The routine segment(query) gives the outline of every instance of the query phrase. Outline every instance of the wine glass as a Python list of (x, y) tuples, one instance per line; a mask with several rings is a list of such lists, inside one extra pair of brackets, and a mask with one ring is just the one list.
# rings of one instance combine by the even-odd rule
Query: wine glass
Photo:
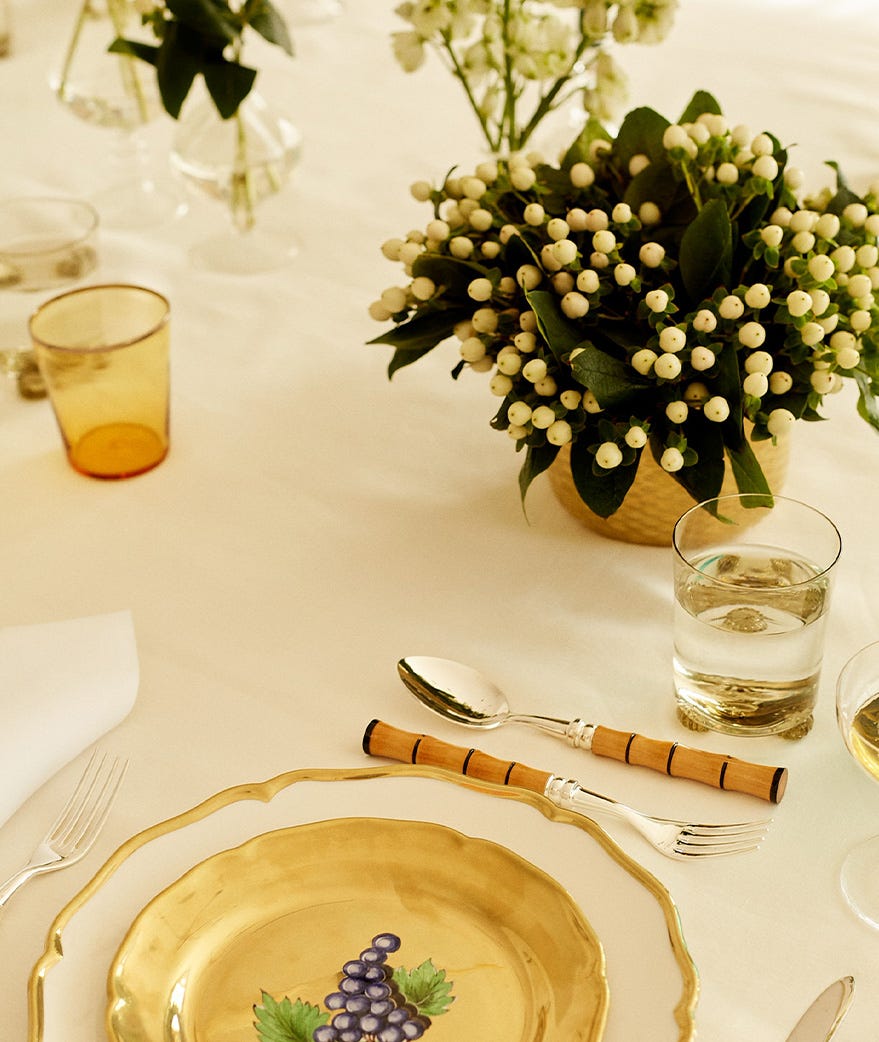
[(94, 270), (98, 263), (97, 246), (98, 214), (90, 204), (82, 200), (51, 197), (22, 197), (0, 201), (0, 295), (4, 303), (0, 325), (0, 374), (17, 379), (22, 396), (42, 397), (44, 390), (30, 348), (23, 345), (26, 338), (26, 314), (39, 300), (39, 294), (49, 295), (84, 278)]
[(228, 213), (222, 215), (220, 228), (190, 250), (192, 261), (200, 268), (236, 275), (278, 269), (297, 253), (296, 237), (280, 215), (274, 214), (271, 221), (257, 221), (257, 206), (282, 190), (301, 156), (301, 136), (298, 130), (256, 91), (250, 92), (230, 119), (222, 120), (209, 97), (203, 97), (187, 103), (175, 134), (171, 156), (172, 165), (190, 186), (225, 204)]
[(149, 228), (185, 213), (185, 201), (167, 171), (164, 176), (153, 170), (143, 128), (162, 112), (154, 70), (132, 56), (107, 52), (110, 45), (118, 36), (136, 37), (141, 23), (135, 0), (83, 0), (74, 24), (71, 37), (59, 67), (50, 74), (49, 83), (59, 101), (86, 123), (111, 129), (115, 132), (115, 147), (111, 156), (111, 165), (115, 168), (109, 184), (92, 197), (105, 226), (119, 228)]
[[(848, 751), (865, 771), (879, 782), (879, 640), (860, 650), (850, 659), (841, 672), (837, 684), (836, 709), (838, 723)], [(858, 844), (847, 855), (843, 863), (840, 880), (843, 893), (850, 907), (867, 924), (879, 930), (879, 834)]]

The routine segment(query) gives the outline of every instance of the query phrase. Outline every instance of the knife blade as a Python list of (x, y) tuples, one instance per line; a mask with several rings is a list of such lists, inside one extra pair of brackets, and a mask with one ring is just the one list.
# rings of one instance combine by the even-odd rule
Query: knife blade
[(854, 989), (854, 977), (846, 976), (836, 981), (823, 991), (806, 1010), (785, 1042), (827, 1042), (832, 1037), (845, 1015), (852, 1000)]

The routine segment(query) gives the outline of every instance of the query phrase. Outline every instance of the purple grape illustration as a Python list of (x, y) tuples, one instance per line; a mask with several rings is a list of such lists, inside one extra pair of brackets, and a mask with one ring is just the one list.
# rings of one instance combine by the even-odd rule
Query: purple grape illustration
[(375, 935), (369, 947), (342, 965), (336, 989), (324, 997), (325, 1010), (299, 999), (293, 1004), (288, 997), (279, 1002), (263, 991), (261, 1005), (255, 1005), (256, 1027), (261, 1042), (408, 1042), (422, 1038), (431, 1024), (431, 1018), (445, 1013), (455, 998), (451, 995), (452, 983), (446, 980), (446, 972), (435, 967), (430, 958), (411, 971), (403, 967), (391, 968), (387, 959), (401, 948), (401, 939), (395, 934), (386, 932)]

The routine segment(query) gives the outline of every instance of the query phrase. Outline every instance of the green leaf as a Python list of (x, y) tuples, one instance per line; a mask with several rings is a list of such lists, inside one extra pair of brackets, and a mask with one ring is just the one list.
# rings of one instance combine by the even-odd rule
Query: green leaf
[(695, 93), (678, 121), (679, 124), (691, 123), (696, 121), (698, 117), (704, 113), (722, 114), (721, 107), (713, 95), (706, 91), (700, 90)]
[(667, 119), (651, 108), (645, 106), (631, 110), (625, 117), (618, 133), (614, 147), (614, 153), (626, 170), (633, 155), (646, 154), (652, 161), (666, 161), (666, 150), (663, 144), (663, 136), (666, 129), (670, 124)]
[(321, 1011), (317, 1006), (297, 1000), (294, 1004), (286, 997), (278, 1002), (263, 990), (262, 995), (262, 1004), (253, 1006), (256, 1019), (254, 1025), (261, 1042), (311, 1042), (315, 1028), (329, 1020), (329, 1014)]
[(539, 330), (554, 356), (559, 359), (568, 354), (583, 341), (583, 335), (577, 325), (565, 316), (560, 308), (557, 295), (544, 290), (526, 291), (526, 298), (536, 316)]
[(437, 969), (433, 964), (432, 960), (428, 959), (410, 972), (401, 966), (393, 972), (393, 979), (399, 988), (405, 1001), (416, 1006), (418, 1013), (427, 1016), (437, 1016), (446, 1012), (455, 998), (449, 994), (453, 983), (446, 981), (446, 971)]
[(641, 378), (626, 361), (613, 357), (589, 343), (585, 343), (582, 349), (572, 361), (572, 372), (576, 379), (593, 393), (601, 406), (606, 409), (618, 406), (635, 397), (651, 385), (647, 380)]
[(206, 63), (202, 70), (203, 76), (210, 95), (219, 113), (224, 120), (234, 116), (252, 88), (257, 74), (256, 70), (240, 64), (223, 60), (222, 61)]
[(160, 50), (159, 46), (121, 38), (116, 38), (108, 49), (110, 53), (122, 54), (140, 59), (154, 66), (158, 63)]
[(166, 7), (177, 21), (189, 27), (201, 37), (218, 39), (226, 44), (234, 43), (240, 32), (240, 27), (226, 4), (217, 3), (213, 0), (166, 0)]
[(455, 325), (466, 318), (472, 313), (472, 309), (464, 308), (446, 308), (423, 313), (406, 322), (400, 324), (368, 342), (370, 344), (388, 344), (396, 349), (388, 370), (390, 378), (397, 370), (415, 362), (452, 335)]
[(523, 504), (529, 487), (532, 481), (551, 466), (558, 454), (559, 447), (546, 444), (538, 446), (529, 446), (526, 451), (525, 461), (520, 469), (518, 480), (521, 500)]
[(612, 142), (612, 137), (603, 125), (593, 116), (589, 116), (585, 125), (568, 149), (561, 162), (562, 169), (568, 170), (575, 164), (579, 162), (590, 162), (591, 144), (597, 140)]
[(654, 202), (663, 214), (668, 214), (676, 196), (680, 194), (681, 186), (670, 164), (662, 160), (657, 160), (646, 167), (632, 179), (625, 191), (624, 200), (634, 212), (638, 211), (644, 202)]
[(156, 64), (158, 86), (164, 108), (173, 118), (177, 119), (194, 80), (201, 70), (202, 58), (201, 44), (189, 29), (174, 23), (169, 23), (165, 36), (159, 48)]
[(879, 406), (874, 391), (873, 382), (869, 376), (859, 370), (855, 370), (853, 375), (859, 391), (859, 397), (857, 405), (857, 410), (860, 416), (867, 421), (870, 425), (879, 430)]
[(727, 447), (727, 454), (739, 492), (744, 493), (755, 493), (771, 495), (769, 484), (748, 440), (744, 438), (740, 446), (736, 448)]
[(620, 466), (602, 473), (595, 473), (593, 453), (589, 452), (584, 439), (580, 438), (572, 445), (570, 461), (572, 478), (579, 495), (593, 513), (603, 518), (609, 517), (620, 507), (636, 476), (640, 452), (632, 464)]
[(724, 203), (714, 198), (700, 211), (686, 230), (681, 241), (679, 261), (681, 278), (693, 304), (698, 304), (718, 286), (730, 286), (733, 247), (731, 222)]
[(245, 10), (249, 12), (251, 7), (255, 8), (254, 13), (247, 15), (248, 21), (252, 28), (267, 41), (280, 47), (289, 55), (293, 56), (293, 44), (285, 20), (275, 6), (267, 0), (260, 0), (255, 4), (248, 4)]

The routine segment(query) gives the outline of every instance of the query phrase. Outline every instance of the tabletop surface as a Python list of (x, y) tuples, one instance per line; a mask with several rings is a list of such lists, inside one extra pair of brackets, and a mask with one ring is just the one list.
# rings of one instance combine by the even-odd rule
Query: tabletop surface
[[(837, 521), (843, 540), (814, 729), (802, 742), (690, 734), (675, 719), (671, 686), (671, 558), (667, 549), (618, 544), (584, 530), (560, 508), (545, 482), (536, 482), (523, 515), (516, 479), (520, 459), (488, 423), (494, 408), (481, 376), (451, 382), (452, 353), (440, 351), (387, 380), (388, 349), (365, 344), (381, 331), (366, 308), (399, 274), (378, 250), (384, 240), (425, 224), (428, 214), (407, 192), (411, 183), (481, 159), (480, 143), (455, 85), (435, 63), (408, 77), (390, 56), (389, 33), (400, 27), (391, 2), (352, 0), (337, 21), (295, 30), (296, 58), (261, 54), (260, 90), (288, 112), (305, 137), (304, 156), (292, 182), (264, 213), (296, 227), (300, 254), (281, 271), (235, 277), (200, 271), (190, 261), (189, 248), (226, 217), (218, 203), (193, 197), (187, 217), (147, 231), (102, 228), (98, 280), (136, 280), (167, 294), (172, 306), (172, 448), (161, 467), (134, 480), (104, 483), (79, 476), (66, 465), (48, 403), (20, 400), (11, 383), (0, 385), (0, 626), (132, 610), (141, 683), (135, 709), (102, 743), (132, 758), (124, 790), (95, 849), (83, 863), (25, 887), (0, 916), (0, 1010), (9, 1040), (27, 1038), (26, 984), (54, 916), (126, 838), (228, 786), (300, 768), (367, 766), (360, 737), (372, 717), (469, 745), (470, 734), (430, 717), (405, 693), (395, 663), (406, 654), (440, 655), (471, 663), (507, 690), (514, 709), (587, 719), (790, 768), (790, 781), (766, 842), (756, 854), (690, 865), (662, 858), (622, 825), (608, 823), (607, 831), (670, 891), (701, 979), (697, 1035), (712, 1042), (782, 1042), (809, 1001), (837, 976), (855, 975), (855, 1005), (835, 1037), (841, 1042), (866, 1042), (879, 1022), (879, 936), (848, 912), (836, 881), (845, 849), (879, 830), (879, 788), (847, 756), (833, 718), (834, 679), (850, 654), (879, 636), (879, 571), (874, 530), (879, 508), (879, 438), (857, 416), (848, 390), (827, 403), (829, 422), (797, 428), (785, 494), (812, 504)], [(855, 188), (879, 177), (879, 111), (873, 77), (879, 62), (879, 12), (872, 0), (682, 1), (676, 28), (660, 48), (630, 48), (620, 56), (631, 76), (631, 104), (648, 103), (673, 118), (697, 87), (715, 92), (731, 121), (771, 130), (795, 146), (793, 158), (817, 187), (830, 179), (824, 160), (839, 159)], [(70, 30), (75, 3), (13, 1), (13, 52), (0, 65), (3, 140), (0, 194), (90, 194), (110, 176), (112, 132), (83, 125), (55, 102), (45, 82)], [(732, 819), (765, 811), (757, 801), (601, 760), (520, 727), (480, 733), (480, 748), (564, 775), (658, 814)], [(77, 760), (43, 787), (0, 830), (0, 878), (23, 862), (82, 766)], [(174, 126), (162, 118), (146, 134), (153, 158), (165, 158)], [(21, 327), (22, 307), (0, 299), (4, 337)]]

